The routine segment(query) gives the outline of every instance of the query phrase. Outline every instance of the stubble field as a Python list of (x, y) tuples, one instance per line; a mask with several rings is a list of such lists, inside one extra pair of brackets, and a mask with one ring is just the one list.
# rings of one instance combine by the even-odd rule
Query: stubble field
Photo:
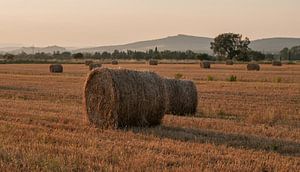
[[(274, 67), (270, 65), (261, 65), (262, 71), (245, 71), (245, 65), (237, 65), (229, 66), (218, 64), (208, 70), (202, 69), (197, 64), (163, 64), (156, 66), (151, 66), (144, 64), (121, 64), (116, 66), (104, 65), (106, 67), (154, 71), (163, 76), (174, 78), (175, 74), (182, 74), (185, 79), (193, 80), (197, 84), (199, 102), (197, 115), (193, 117), (182, 117), (167, 115), (163, 118), (163, 125), (153, 128), (132, 128), (125, 130), (103, 130), (95, 128), (87, 123), (82, 107), (83, 84), (89, 71), (85, 65), (64, 65), (64, 74), (52, 74), (48, 72), (48, 65), (18, 65), (0, 65), (0, 171), (110, 171), (154, 171), (158, 170), (185, 171), (300, 171), (300, 65), (285, 65), (281, 67)], [(227, 80), (232, 75), (236, 76), (238, 81), (232, 82)]]

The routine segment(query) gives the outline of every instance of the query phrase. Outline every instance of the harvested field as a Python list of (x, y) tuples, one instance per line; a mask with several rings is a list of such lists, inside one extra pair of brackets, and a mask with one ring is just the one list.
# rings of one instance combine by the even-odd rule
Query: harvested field
[[(172, 78), (178, 73), (182, 74), (184, 78), (195, 82), (198, 90), (198, 112), (195, 117), (186, 117), (165, 115), (161, 126), (150, 128), (132, 128), (125, 130), (104, 130), (93, 127), (87, 121), (82, 106), (83, 88), (89, 67), (84, 65), (64, 65), (64, 73), (58, 75), (49, 73), (49, 64), (41, 65), (0, 65), (0, 171), (102, 171), (153, 171), (162, 170), (195, 171), (203, 170), (218, 171), (300, 171), (300, 65), (284, 65), (280, 67), (275, 67), (271, 65), (260, 65), (261, 71), (247, 71), (246, 65), (237, 64), (233, 65), (217, 64), (212, 65), (210, 70), (201, 69), (198, 64), (161, 64), (157, 66), (151, 66), (147, 64), (134, 64), (104, 65), (104, 67), (154, 71), (163, 76)], [(232, 75), (237, 76), (237, 82), (228, 82), (227, 78)], [(213, 77), (213, 81), (208, 81), (208, 76)]]

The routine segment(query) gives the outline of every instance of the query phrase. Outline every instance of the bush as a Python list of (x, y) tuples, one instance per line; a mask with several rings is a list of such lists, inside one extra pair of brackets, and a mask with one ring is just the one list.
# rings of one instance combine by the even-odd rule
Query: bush
[(237, 81), (237, 76), (231, 75), (227, 80), (231, 82), (233, 82)]
[(212, 76), (208, 75), (207, 78), (208, 81), (213, 81), (214, 79)]
[(280, 77), (278, 77), (274, 79), (274, 82), (279, 83), (283, 82), (282, 81), (282, 78)]
[(287, 65), (288, 64), (291, 65), (295, 65), (297, 63), (293, 61), (288, 61)]
[(179, 73), (176, 73), (175, 75), (175, 79), (182, 79), (183, 78), (183, 74)]
[(81, 53), (75, 53), (77, 54), (73, 54), (73, 58), (76, 59), (83, 59), (84, 57), (85, 56)]

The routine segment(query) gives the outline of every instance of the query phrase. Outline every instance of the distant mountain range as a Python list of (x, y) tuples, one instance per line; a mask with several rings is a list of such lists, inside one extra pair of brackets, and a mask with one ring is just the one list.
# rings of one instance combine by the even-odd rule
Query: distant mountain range
[(250, 47), (251, 48), (254, 50), (264, 52), (276, 53), (280, 52), (283, 48), (288, 47), (286, 48), (291, 48), (295, 46), (300, 46), (300, 38), (269, 38), (265, 39), (261, 39), (251, 42)]
[(107, 51), (111, 52), (115, 50), (125, 50), (123, 51), (129, 50), (146, 51), (150, 49), (154, 49), (156, 46), (160, 51), (164, 50), (179, 51), (193, 50), (191, 51), (203, 52), (207, 53), (211, 52), (210, 47), (210, 42), (214, 41), (213, 40), (212, 38), (203, 37), (199, 37), (183, 35), (179, 35), (175, 36), (172, 36), (160, 39), (153, 40), (143, 41), (132, 43), (121, 45), (108, 46), (104, 46), (88, 48), (81, 49), (75, 50), (78, 52), (92, 52), (103, 51)]
[[(200, 37), (185, 35), (179, 35), (175, 36), (172, 36), (160, 39), (144, 41), (136, 42), (122, 45), (104, 46), (85, 48), (76, 49), (72, 48), (66, 48), (57, 46), (41, 47), (25, 47), (19, 48), (15, 47), (5, 48), (0, 48), (0, 52), (8, 52), (16, 54), (23, 52), (28, 53), (35, 53), (39, 52), (52, 53), (55, 51), (65, 52), (63, 51), (82, 52), (91, 52), (89, 53), (97, 52), (101, 52), (105, 51), (112, 52), (116, 50), (124, 51), (129, 50), (146, 51), (150, 49), (154, 49), (156, 46), (160, 51), (164, 50), (181, 51), (191, 50), (196, 52), (200, 52), (212, 54), (212, 52), (210, 48), (210, 44), (213, 40), (213, 38), (204, 37)], [(251, 42), (250, 47), (254, 50), (261, 51), (267, 53), (277, 53), (281, 50), (286, 47), (291, 48), (291, 47), (300, 45), (300, 38), (269, 38), (263, 39), (255, 40)]]
[[(57, 53), (57, 51), (62, 52), (67, 51), (67, 49), (63, 47), (55, 46), (49, 46), (47, 47), (24, 47), (13, 49), (13, 47), (10, 48), (13, 50), (8, 51), (9, 53), (16, 54), (25, 53), (29, 54), (40, 53), (52, 53), (56, 51)], [(1, 52), (1, 47), (0, 50)], [(5, 49), (4, 47), (3, 49)]]

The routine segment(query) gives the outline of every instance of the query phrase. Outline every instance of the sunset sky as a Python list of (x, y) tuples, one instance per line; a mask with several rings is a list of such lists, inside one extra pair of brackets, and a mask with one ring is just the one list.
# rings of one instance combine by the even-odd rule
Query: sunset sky
[(0, 44), (21, 44), (25, 46), (33, 45), (38, 46), (56, 45), (65, 46), (90, 46), (101, 45), (120, 44), (143, 40), (160, 38), (180, 34), (184, 34), (197, 36), (212, 37), (224, 32), (233, 32), (240, 33), (253, 39), (271, 37), (300, 37), (300, 0), (0, 0)]

